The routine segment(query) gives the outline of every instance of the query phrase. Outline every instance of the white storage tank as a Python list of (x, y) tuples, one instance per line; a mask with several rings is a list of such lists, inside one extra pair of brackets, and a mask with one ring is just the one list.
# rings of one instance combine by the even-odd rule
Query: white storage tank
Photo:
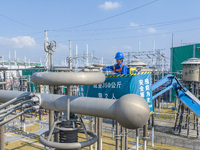
[(181, 63), (183, 66), (183, 81), (195, 82), (199, 82), (200, 80), (200, 70), (199, 72), (200, 66), (200, 58), (192, 58), (188, 59), (188, 60)]

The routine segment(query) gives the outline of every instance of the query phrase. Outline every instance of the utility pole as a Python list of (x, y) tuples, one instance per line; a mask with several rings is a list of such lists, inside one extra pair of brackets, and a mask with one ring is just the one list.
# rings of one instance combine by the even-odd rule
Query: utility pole
[(69, 40), (69, 53), (68, 64), (70, 69), (72, 69), (72, 59), (71, 46), (71, 40)]
[(138, 49), (139, 57), (138, 58), (140, 61), (140, 42), (139, 40)]
[(76, 51), (75, 64), (75, 69), (78, 70), (78, 45), (76, 45)]
[(153, 42), (153, 57), (152, 62), (153, 60), (152, 65), (155, 66), (155, 61), (156, 63), (155, 58), (156, 58), (155, 47), (155, 39)]
[(88, 53), (88, 44), (86, 44), (86, 66), (89, 66), (89, 61), (88, 56), (89, 58)]

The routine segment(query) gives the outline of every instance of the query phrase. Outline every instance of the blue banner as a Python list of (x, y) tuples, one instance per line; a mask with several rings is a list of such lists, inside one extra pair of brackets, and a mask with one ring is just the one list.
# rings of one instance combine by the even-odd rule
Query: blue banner
[(106, 80), (104, 83), (95, 85), (85, 86), (80, 86), (79, 93), (80, 96), (89, 97), (95, 97), (113, 99), (118, 99), (122, 96), (126, 94), (135, 94), (139, 95), (145, 99), (148, 103), (150, 108), (150, 112), (153, 113), (152, 97), (151, 84), (151, 75), (150, 73), (144, 74), (146, 73), (140, 73), (142, 74), (124, 75), (107, 76), (106, 79)]

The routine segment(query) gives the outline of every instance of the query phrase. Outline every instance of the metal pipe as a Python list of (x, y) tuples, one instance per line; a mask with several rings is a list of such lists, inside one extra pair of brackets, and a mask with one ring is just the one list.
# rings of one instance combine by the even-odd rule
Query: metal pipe
[(10, 110), (15, 108), (21, 105), (30, 101), (32, 100), (26, 100), (24, 101), (23, 101), (17, 104), (10, 107), (6, 109), (4, 109), (1, 111), (0, 112), (0, 117), (2, 113), (3, 115), (4, 113), (9, 111)]
[[(93, 131), (93, 117), (90, 117), (90, 121), (89, 119), (90, 122), (89, 123), (90, 131)], [(90, 145), (90, 146), (89, 150), (93, 150), (93, 145)]]
[[(74, 96), (70, 96), (70, 108), (71, 108), (70, 112), (80, 114), (94, 116), (104, 118), (113, 119), (120, 123), (123, 126), (130, 129), (135, 129), (143, 126), (148, 120), (150, 115), (150, 111), (149, 106), (145, 99), (138, 95), (134, 94), (128, 94), (123, 96), (118, 100), (101, 98), (81, 97)], [(40, 103), (40, 107), (46, 109), (57, 111), (61, 111), (66, 112), (67, 110), (67, 101), (66, 103), (67, 96), (52, 94), (45, 94), (39, 93), (37, 94), (41, 96)], [(5, 102), (18, 96), (23, 93), (22, 92), (16, 91), (17, 92), (10, 91), (0, 90), (0, 102)]]
[[(98, 124), (97, 126), (98, 122), (98, 118), (97, 117), (93, 117), (95, 118), (95, 132), (97, 135), (97, 128)], [(97, 150), (97, 142), (95, 142), (95, 150)]]
[(116, 122), (116, 150), (119, 150), (119, 137), (120, 139), (119, 134), (119, 124), (120, 123)]
[(143, 145), (143, 150), (147, 150), (147, 134), (148, 128), (148, 124), (145, 124), (143, 128), (143, 143), (144, 147)]
[(32, 75), (32, 80), (35, 84), (46, 85), (92, 85), (102, 83), (105, 81), (105, 76), (103, 73), (99, 72), (37, 72)]
[(102, 134), (101, 136), (102, 132), (101, 134), (102, 124), (102, 118), (98, 117), (98, 124), (97, 129), (98, 133), (97, 131), (98, 138), (97, 143), (97, 150), (102, 150), (102, 143), (101, 145), (102, 139)]
[(14, 116), (13, 116), (10, 118), (4, 121), (0, 122), (0, 126), (1, 126), (12, 120), (21, 115), (31, 110), (33, 110), (33, 108), (29, 108), (24, 111)]
[[(53, 110), (49, 110), (49, 130), (51, 130), (54, 122), (54, 111)], [(53, 93), (53, 86), (49, 86), (49, 90), (52, 95)], [(50, 141), (54, 141), (54, 137), (52, 135), (50, 138)]]
[(1, 150), (5, 150), (5, 144), (4, 131), (4, 126), (0, 126), (0, 148)]
[[(154, 147), (154, 115), (156, 114), (153, 113), (152, 115), (152, 133), (151, 146)], [(155, 105), (153, 105), (153, 112), (154, 112), (155, 112)], [(174, 105), (176, 106), (176, 104)], [(176, 107), (174, 108), (176, 109)]]
[(67, 85), (67, 120), (70, 120), (70, 85)]
[(128, 148), (128, 130), (129, 129), (125, 128), (125, 150), (129, 149)]
[(121, 150), (126, 150), (124, 149), (125, 143), (125, 138), (124, 131), (124, 127), (121, 126)]
[(140, 149), (139, 148), (139, 128), (137, 128), (136, 131), (136, 150)]

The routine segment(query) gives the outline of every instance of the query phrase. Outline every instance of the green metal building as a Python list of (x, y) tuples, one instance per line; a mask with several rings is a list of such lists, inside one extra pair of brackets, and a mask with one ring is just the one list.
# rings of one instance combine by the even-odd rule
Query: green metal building
[[(180, 74), (176, 74), (178, 73), (182, 73), (182, 67), (181, 63), (191, 58), (200, 58), (200, 43), (198, 43), (196, 44), (187, 45), (183, 46), (175, 47), (171, 48), (170, 65), (170, 71), (171, 71), (173, 75), (175, 75), (179, 78), (181, 78)], [(171, 96), (171, 100), (169, 101), (174, 102), (175, 100), (175, 93), (172, 89)]]
[(197, 57), (195, 58), (200, 58), (200, 43), (196, 44), (188, 45), (184, 46), (176, 47), (171, 48), (171, 60), (170, 69), (172, 73), (176, 73), (178, 71), (182, 72), (182, 67), (181, 63), (184, 61), (188, 60), (190, 58)]

